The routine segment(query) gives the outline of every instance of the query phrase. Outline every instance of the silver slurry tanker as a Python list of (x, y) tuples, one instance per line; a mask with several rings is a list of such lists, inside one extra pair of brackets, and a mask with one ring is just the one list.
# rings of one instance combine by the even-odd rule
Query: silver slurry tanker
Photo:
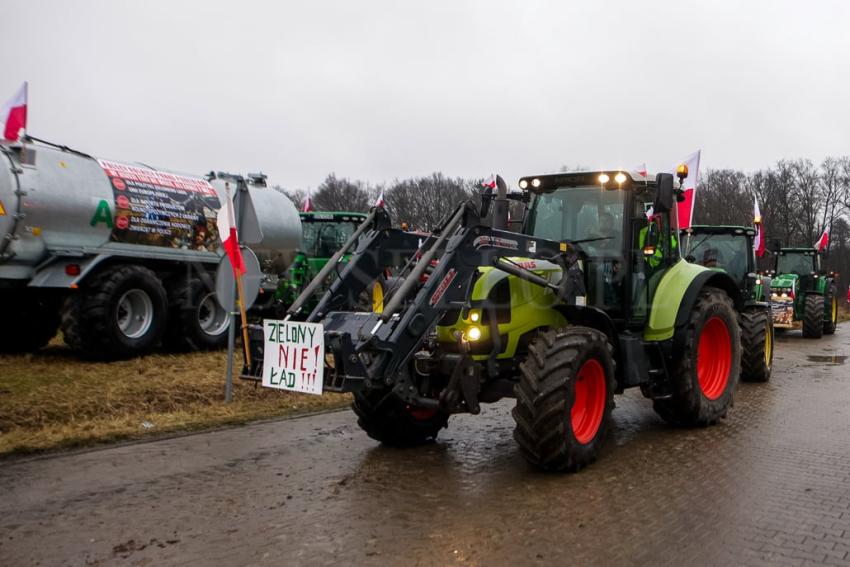
[[(61, 327), (65, 342), (85, 356), (106, 359), (124, 358), (149, 352), (161, 346), (181, 350), (221, 347), (226, 341), (229, 318), (214, 297), (214, 275), (222, 254), (215, 218), (224, 197), (224, 181), (211, 174), (205, 177), (182, 174), (142, 165), (99, 159), (67, 148), (46, 143), (0, 144), (0, 352), (32, 351), (45, 345)], [(245, 190), (259, 230), (250, 246), (265, 266), (280, 274), (290, 263), (301, 237), (300, 217), (292, 202), (281, 193), (266, 187), (265, 176), (250, 176)]]

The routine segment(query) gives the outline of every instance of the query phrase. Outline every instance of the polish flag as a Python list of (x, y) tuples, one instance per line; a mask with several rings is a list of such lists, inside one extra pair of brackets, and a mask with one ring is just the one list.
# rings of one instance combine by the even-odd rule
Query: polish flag
[(642, 178), (646, 179), (648, 176), (648, 171), (645, 162), (633, 168), (633, 171), (637, 172)]
[(486, 180), (481, 183), (481, 186), (484, 187), (488, 188), (495, 189), (497, 185), (497, 183), (495, 175), (491, 174), (491, 176)]
[(384, 191), (383, 188), (382, 188), (374, 206), (377, 207), (381, 207), (381, 208), (385, 207)]
[(822, 234), (816, 243), (815, 246), (818, 252), (824, 251), (827, 247), (829, 243), (829, 237), (828, 232), (825, 228)]
[(303, 203), (302, 208), (302, 212), (313, 212), (314, 210), (310, 192), (308, 189), (307, 195)]
[[(695, 192), (698, 181), (698, 174), (701, 150), (698, 150), (684, 159), (681, 163), (687, 165), (688, 169), (688, 175), (684, 180), (680, 188), (684, 193), (684, 200), (678, 203), (678, 229), (683, 230), (691, 227), (695, 200)], [(678, 167), (677, 165), (673, 170), (674, 175)]]
[(758, 203), (757, 198), (754, 198), (754, 222), (756, 230), (753, 246), (755, 252), (758, 257), (763, 257), (765, 250), (765, 243), (763, 233), (764, 230), (760, 210)]
[(235, 276), (244, 275), (247, 271), (238, 242), (238, 237), (235, 224), (232, 199), (228, 188), (226, 195), (225, 203), (220, 209), (217, 215), (217, 223), (219, 235), (222, 240), (225, 251), (230, 259), (231, 266)]
[(27, 115), (27, 97), (28, 85), (25, 81), (15, 95), (0, 108), (0, 124), (3, 128), (3, 138), (8, 141), (18, 141), (20, 129), (26, 129)]

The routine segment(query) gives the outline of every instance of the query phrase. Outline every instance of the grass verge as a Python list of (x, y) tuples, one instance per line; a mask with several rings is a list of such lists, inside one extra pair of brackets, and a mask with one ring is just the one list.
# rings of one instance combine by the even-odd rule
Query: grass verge
[(158, 434), (195, 430), (268, 418), (296, 415), (347, 406), (351, 399), (348, 395), (332, 394), (317, 396), (268, 389), (235, 379), (233, 403), (224, 403), (226, 351), (182, 354), (159, 354), (126, 361), (105, 363), (80, 361), (57, 339), (37, 354), (16, 356), (0, 355), (0, 455), (83, 446), (114, 440), (135, 439)]

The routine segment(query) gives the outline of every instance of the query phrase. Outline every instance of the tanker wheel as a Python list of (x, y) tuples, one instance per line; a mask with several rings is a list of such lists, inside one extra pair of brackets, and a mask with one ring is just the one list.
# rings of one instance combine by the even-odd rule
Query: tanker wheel
[(803, 336), (809, 338), (821, 338), (824, 331), (824, 297), (821, 295), (811, 294), (807, 294), (805, 298), (804, 305), (802, 332)]
[(824, 323), (823, 326), (823, 334), (830, 335), (834, 334), (836, 329), (838, 317), (838, 306), (837, 291), (834, 284), (832, 284), (827, 286), (827, 294), (825, 298), (825, 306), (826, 310)]
[(165, 342), (171, 350), (184, 351), (217, 349), (226, 347), (230, 320), (228, 312), (218, 303), (214, 289), (208, 289), (201, 279), (183, 277), (173, 283), (170, 288), (170, 307), (167, 330), (165, 336)]
[(701, 426), (716, 423), (718, 419), (725, 416), (732, 403), (734, 393), (741, 370), (741, 343), (739, 326), (732, 302), (728, 295), (716, 288), (706, 287), (700, 292), (689, 319), (682, 344), (674, 346), (674, 353), (671, 368), (671, 397), (654, 401), (654, 409), (666, 421), (680, 425)]
[(515, 423), (514, 437), (524, 457), (532, 464), (546, 470), (575, 472), (595, 461), (604, 443), (613, 407), (614, 379), (615, 365), (606, 335), (592, 328), (577, 326), (571, 326), (555, 331), (547, 331), (529, 345), (528, 357), (520, 364), (520, 381), (515, 388), (516, 404), (512, 412)]
[(741, 344), (742, 353), (741, 358), (741, 380), (751, 382), (767, 382), (771, 376), (773, 357), (774, 331), (771, 314), (765, 309), (750, 309), (740, 314)]
[(419, 445), (436, 439), (439, 431), (447, 426), (449, 415), (442, 411), (413, 407), (406, 404), (392, 392), (384, 391), (355, 392), (352, 408), (358, 417), (358, 425), (372, 438), (388, 446), (403, 447)]
[(164, 288), (154, 272), (147, 268), (139, 266), (119, 265), (104, 270), (88, 279), (79, 293), (70, 296), (66, 302), (62, 316), (62, 329), (66, 343), (86, 357), (101, 360), (128, 358), (148, 353), (158, 346), (163, 337), (167, 322), (167, 296)]
[(46, 345), (57, 333), (60, 322), (61, 297), (56, 295), (43, 293), (43, 290), (23, 290), (19, 292), (11, 292), (4, 303), (3, 325), (0, 325), (0, 352), (7, 353), (22, 353), (35, 351)]

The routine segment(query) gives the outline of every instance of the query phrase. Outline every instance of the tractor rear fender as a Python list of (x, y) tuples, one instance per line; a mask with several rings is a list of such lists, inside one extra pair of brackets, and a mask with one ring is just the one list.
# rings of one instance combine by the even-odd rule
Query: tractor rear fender
[(726, 273), (683, 261), (679, 261), (665, 273), (656, 290), (643, 338), (648, 341), (662, 341), (673, 338), (676, 330), (685, 326), (700, 292), (706, 286), (712, 286), (724, 290), (733, 300), (737, 311), (743, 308), (743, 299), (735, 281)]

